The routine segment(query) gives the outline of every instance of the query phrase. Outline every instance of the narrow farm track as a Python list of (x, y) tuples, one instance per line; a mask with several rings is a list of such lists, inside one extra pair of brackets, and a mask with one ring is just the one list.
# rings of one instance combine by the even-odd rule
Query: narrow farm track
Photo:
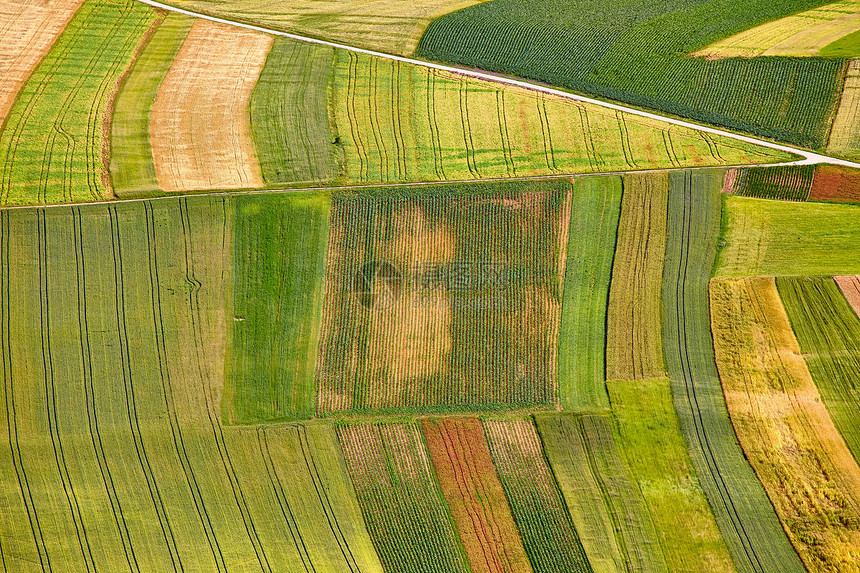
[(180, 8), (152, 0), (135, 0), (154, 7), (212, 21), (235, 26), (264, 33), (327, 46), (438, 70), (445, 71), (470, 77), (524, 88), (598, 106), (647, 118), (713, 135), (722, 136), (779, 151), (801, 155), (803, 159), (785, 164), (804, 164), (827, 163), (860, 169), (860, 163), (840, 159), (798, 148), (731, 132), (646, 111), (572, 93), (540, 84), (488, 72), (436, 63), (413, 58), (404, 57), (290, 33), (223, 19)]

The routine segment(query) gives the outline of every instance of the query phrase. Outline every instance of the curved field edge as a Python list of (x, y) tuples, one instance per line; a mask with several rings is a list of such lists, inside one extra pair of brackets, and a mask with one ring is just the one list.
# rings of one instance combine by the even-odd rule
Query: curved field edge
[(81, 6), (51, 49), (42, 60), (21, 90), (0, 133), (0, 205), (18, 205), (91, 201), (112, 198), (107, 161), (109, 124), (113, 100), (120, 81), (157, 18), (155, 10), (132, 0), (90, 0)]
[(111, 175), (114, 191), (121, 199), (159, 190), (154, 164), (149, 133), (149, 118), (160, 86), (172, 64), (194, 21), (190, 18), (169, 12), (143, 48), (131, 68), (128, 75), (118, 93), (111, 123), (111, 152), (110, 159)]
[(732, 423), (747, 456), (766, 490), (789, 537), (810, 571), (849, 571), (856, 568), (860, 538), (860, 469), (833, 423), (814, 384), (782, 304), (773, 277), (760, 277), (749, 279), (717, 279), (710, 283), (711, 313), (717, 363)]
[(686, 55), (724, 36), (820, 4), (821, 0), (792, 0), (768, 4), (750, 0), (696, 0), (692, 2), (668, 0), (655, 3), (621, 2), (613, 4), (551, 0), (497, 0), (455, 12), (433, 21), (416, 50), (417, 56), (526, 78), (747, 133), (812, 148), (823, 148), (842, 83), (843, 61), (809, 58), (732, 59), (711, 61)]
[(716, 368), (710, 324), (708, 285), (714, 263), (720, 231), (721, 195), (724, 171), (677, 172), (672, 174), (669, 198), (668, 228), (672, 230), (667, 239), (662, 301), (664, 310), (663, 336), (665, 359), (671, 382), (675, 406), (699, 482), (704, 490), (736, 568), (742, 572), (780, 571), (802, 573), (805, 569), (785, 533), (764, 490), (744, 456), (730, 421)]

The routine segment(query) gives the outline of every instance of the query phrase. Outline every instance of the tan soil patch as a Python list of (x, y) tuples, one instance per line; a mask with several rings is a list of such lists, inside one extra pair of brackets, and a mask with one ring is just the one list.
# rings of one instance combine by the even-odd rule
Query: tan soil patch
[(272, 36), (221, 24), (200, 20), (195, 23), (160, 88), (151, 114), (150, 133), (158, 183), (166, 192), (205, 189), (252, 188), (264, 185), (250, 129), (249, 105), (251, 93), (258, 79), (273, 41)]
[(4, 121), (21, 87), (50, 48), (81, 4), (83, 0), (0, 0), (0, 79), (0, 125)]
[(860, 318), (860, 276), (854, 275), (856, 276), (840, 276), (834, 277), (849, 303), (856, 313)]

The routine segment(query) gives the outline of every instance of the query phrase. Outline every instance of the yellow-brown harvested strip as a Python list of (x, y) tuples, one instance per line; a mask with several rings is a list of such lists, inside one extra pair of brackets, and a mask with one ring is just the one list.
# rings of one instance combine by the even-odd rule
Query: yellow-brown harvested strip
[(473, 572), (477, 573), (492, 572), (528, 573), (532, 571), (501, 484), (494, 468), (480, 421), (470, 418), (451, 418), (440, 420), (424, 420), (423, 429), (431, 459), (436, 470), (442, 491), (448, 503)]
[(854, 311), (860, 316), (860, 276), (855, 275), (853, 276), (838, 276), (834, 278)]
[(849, 66), (838, 110), (832, 126), (827, 148), (827, 152), (852, 157), (860, 157), (860, 60), (852, 60)]
[(665, 376), (661, 335), (661, 299), (663, 264), (667, 232), (666, 223), (669, 180), (668, 175), (656, 173), (625, 176), (623, 180), (623, 194), (618, 238), (610, 288), (607, 327), (606, 376), (609, 380), (619, 379), (636, 380)]
[(0, 0), (0, 79), (0, 124), (2, 124), (20, 88), (62, 31), (83, 0), (59, 0), (48, 3), (43, 0)]
[(259, 76), (273, 41), (272, 36), (221, 24), (201, 20), (195, 23), (160, 88), (153, 109), (150, 124), (150, 134), (157, 177), (160, 186), (166, 191), (177, 191), (205, 189), (252, 188), (264, 185), (250, 130), (249, 106), (251, 93)]
[(810, 571), (860, 571), (860, 470), (826, 410), (803, 359), (772, 277), (759, 277), (748, 279), (714, 280), (710, 287), (712, 324), (717, 362), (728, 408), (739, 439), (749, 460), (763, 484), (794, 546)]

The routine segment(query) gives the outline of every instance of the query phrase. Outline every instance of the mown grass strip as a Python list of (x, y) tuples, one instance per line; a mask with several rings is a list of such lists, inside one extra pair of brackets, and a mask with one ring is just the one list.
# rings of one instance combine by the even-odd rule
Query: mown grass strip
[(810, 571), (848, 571), (856, 566), (857, 542), (860, 538), (860, 470), (822, 402), (793, 333), (772, 277), (711, 281), (711, 313), (717, 363), (732, 422), (746, 454), (766, 490), (793, 544)]
[(428, 458), (423, 440), (416, 424), (395, 424), (383, 425), (363, 423), (338, 426), (337, 430), (346, 463), (370, 534), (380, 559), (387, 573), (466, 573), (470, 570)]
[(251, 125), (264, 180), (270, 184), (310, 181), (329, 181), (338, 176), (338, 148), (331, 134), (328, 111), (328, 89), (334, 55), (334, 49), (277, 37), (272, 47), (251, 98)]
[(617, 443), (613, 418), (607, 414), (543, 414), (534, 416), (544, 450), (562, 493), (594, 573), (625, 571), (651, 572), (667, 570), (646, 504)]
[(697, 479), (672, 401), (671, 384), (667, 378), (635, 381), (616, 380), (607, 382), (613, 412), (618, 424), (621, 449), (646, 502), (669, 571), (684, 571), (705, 573), (734, 572), (735, 568), (705, 495)]
[(860, 320), (833, 279), (829, 277), (778, 277), (775, 282), (812, 377), (836, 426), (856, 460), (860, 461), (860, 424), (857, 414), (860, 403)]
[(267, 421), (311, 418), (315, 409), (317, 356), (330, 211), (329, 195), (317, 193), (291, 193), (244, 196), (235, 198), (234, 223), (234, 280), (230, 357), (226, 372), (225, 417), (233, 423), (257, 423)]
[(160, 86), (193, 23), (193, 19), (170, 12), (160, 24), (132, 66), (126, 79), (117, 95), (111, 126), (111, 153), (110, 158), (111, 176), (114, 192), (121, 197), (159, 190), (153, 161), (149, 135), (149, 116)]
[(131, 0), (90, 0), (83, 4), (19, 93), (18, 99), (10, 111), (0, 138), (0, 205), (19, 205), (101, 200), (112, 196), (106, 160), (108, 122), (117, 83), (132, 61), (139, 45), (157, 18), (154, 9)]
[(667, 231), (666, 220), (669, 180), (666, 174), (627, 175), (623, 179), (623, 193), (617, 243), (614, 257), (608, 307), (606, 353), (606, 379), (635, 380), (665, 376), (661, 335), (662, 310), (660, 298)]
[[(663, 332), (664, 352), (676, 409), (697, 476), (705, 492), (735, 565), (739, 571), (764, 573), (774, 571), (802, 573), (804, 568), (783, 530), (769, 500), (739, 446), (727, 412), (716, 368), (710, 324), (708, 286), (715, 258), (720, 228), (720, 193), (724, 174), (721, 170), (672, 173), (669, 199), (668, 228), (672, 230), (668, 237), (664, 267), (663, 300), (664, 315)], [(738, 199), (778, 205), (798, 206), (794, 204), (749, 199)]]
[(531, 420), (484, 421), (484, 429), (495, 467), (504, 489), (525, 548), (535, 573), (583, 573), (592, 571), (578, 535), (554, 477), (545, 459), (536, 430)]
[(559, 341), (558, 361), (559, 399), (563, 409), (570, 410), (590, 407), (605, 408), (609, 406), (605, 385), (606, 321), (608, 300), (622, 195), (621, 181), (620, 177), (589, 177), (575, 180), (573, 190)]
[(860, 239), (860, 206), (838, 204), (796, 203), (730, 196), (725, 198), (723, 245), (715, 272), (718, 277), (737, 277), (767, 275), (843, 275), (860, 273), (860, 259), (857, 255), (857, 246)]

